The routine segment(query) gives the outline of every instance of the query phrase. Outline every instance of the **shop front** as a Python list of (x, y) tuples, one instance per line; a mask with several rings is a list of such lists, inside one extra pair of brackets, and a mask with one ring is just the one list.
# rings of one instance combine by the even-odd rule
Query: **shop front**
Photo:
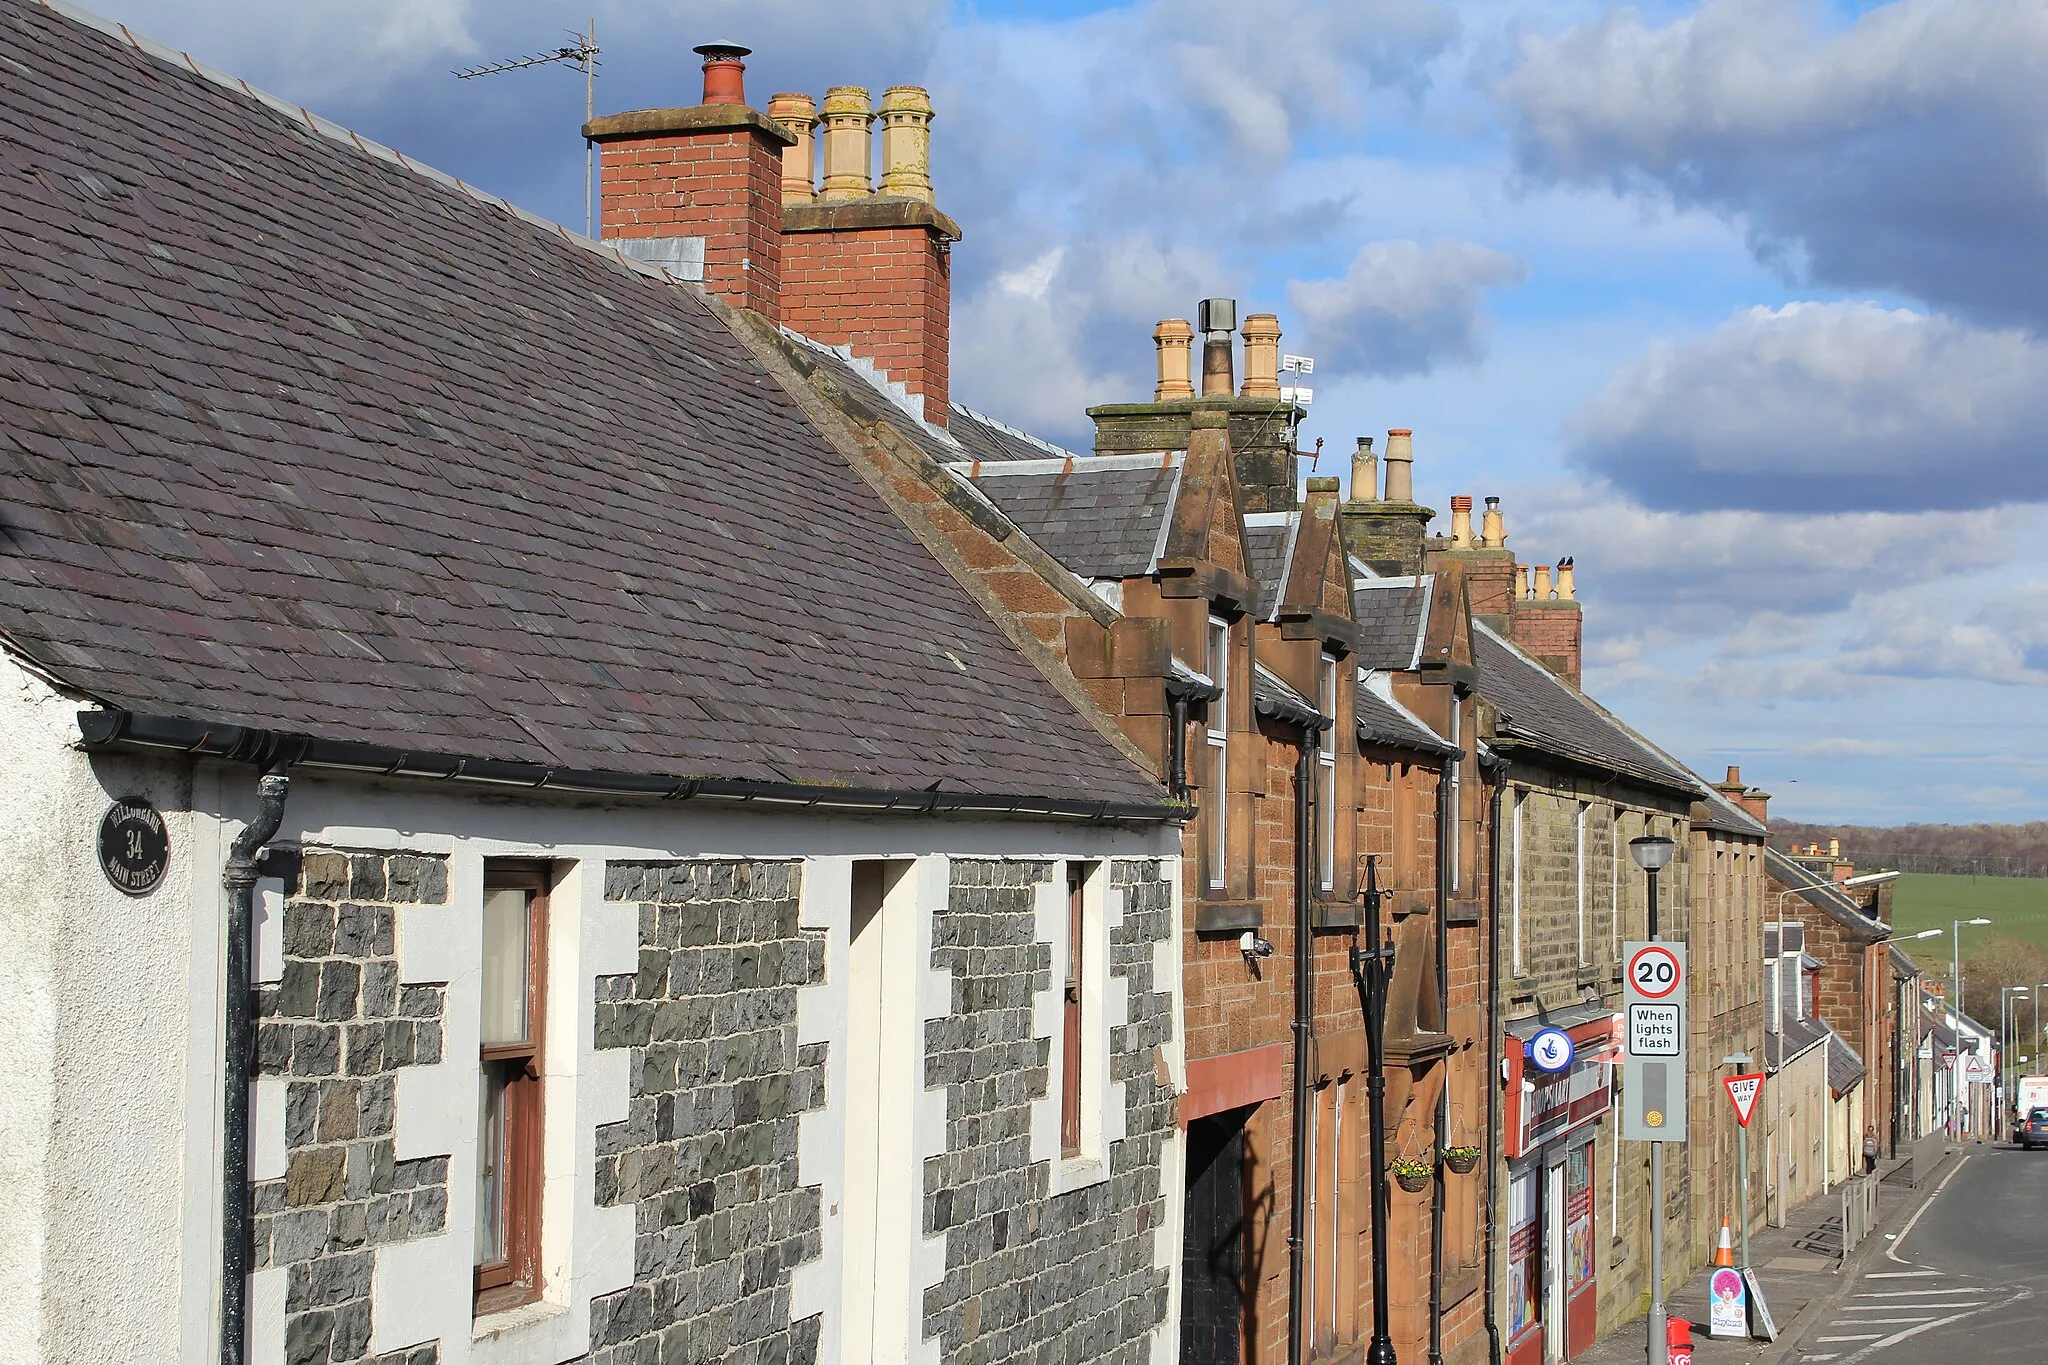
[[(1549, 1365), (1571, 1359), (1592, 1345), (1597, 1329), (1597, 1267), (1592, 1180), (1594, 1139), (1602, 1120), (1613, 1108), (1613, 1066), (1619, 1057), (1617, 1015), (1582, 1008), (1570, 1022), (1557, 1019), (1517, 1021), (1509, 1025), (1504, 1121), (1508, 1174), (1506, 1270), (1507, 1365)], [(1571, 1061), (1561, 1070), (1546, 1074), (1526, 1054), (1528, 1039), (1544, 1027), (1562, 1027), (1573, 1042)]]

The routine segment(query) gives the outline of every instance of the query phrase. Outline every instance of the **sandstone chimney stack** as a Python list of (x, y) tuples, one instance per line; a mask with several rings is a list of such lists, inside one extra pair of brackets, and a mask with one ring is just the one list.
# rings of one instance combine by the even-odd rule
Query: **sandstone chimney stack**
[(877, 113), (882, 126), (882, 165), (881, 195), (932, 202), (935, 196), (929, 173), (930, 136), (933, 108), (928, 92), (919, 86), (894, 86), (885, 91)]
[(1282, 335), (1277, 316), (1267, 313), (1247, 315), (1242, 326), (1244, 357), (1244, 378), (1239, 396), (1250, 398), (1277, 399), (1281, 396), (1279, 382), (1279, 343)]
[(1154, 402), (1193, 398), (1190, 364), (1193, 329), (1185, 319), (1171, 318), (1159, 321), (1153, 335), (1156, 349), (1157, 373)]
[(819, 121), (816, 102), (807, 94), (799, 92), (782, 92), (772, 96), (766, 112), (794, 138), (794, 142), (783, 150), (781, 188), (784, 205), (812, 202), (817, 197), (814, 180), (815, 134)]

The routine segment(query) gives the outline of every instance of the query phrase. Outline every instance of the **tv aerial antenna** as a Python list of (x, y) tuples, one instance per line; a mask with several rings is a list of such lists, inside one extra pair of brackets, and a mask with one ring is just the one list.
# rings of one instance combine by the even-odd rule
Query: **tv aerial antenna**
[[(504, 60), (468, 69), (452, 71), (453, 76), (464, 80), (548, 64), (574, 65), (580, 68), (584, 77), (586, 99), (586, 124), (594, 117), (594, 83), (600, 48), (596, 44), (594, 18), (589, 21), (587, 32), (569, 31), (574, 43), (548, 51)], [(594, 171), (594, 145), (586, 138), (585, 186), (586, 236), (595, 238), (592, 198)]]

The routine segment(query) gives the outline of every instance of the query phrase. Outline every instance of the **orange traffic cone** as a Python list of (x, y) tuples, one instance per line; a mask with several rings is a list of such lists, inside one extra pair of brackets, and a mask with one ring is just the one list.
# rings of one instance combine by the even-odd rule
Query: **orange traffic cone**
[(1734, 1263), (1734, 1251), (1731, 1230), (1728, 1219), (1724, 1217), (1717, 1248), (1714, 1257), (1713, 1264), (1718, 1267), (1732, 1267)]

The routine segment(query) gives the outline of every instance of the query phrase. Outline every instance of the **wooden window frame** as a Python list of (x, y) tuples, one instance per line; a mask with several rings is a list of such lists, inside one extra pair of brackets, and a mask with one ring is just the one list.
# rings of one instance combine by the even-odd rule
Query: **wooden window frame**
[(521, 889), (533, 893), (528, 923), (527, 1038), (519, 1043), (479, 1044), (480, 1086), (490, 1069), (523, 1066), (506, 1087), (506, 1155), (504, 1179), (504, 1259), (473, 1268), (473, 1313), (477, 1318), (537, 1301), (542, 1289), (540, 1263), (543, 1172), (545, 1064), (545, 1011), (547, 995), (549, 896), (553, 868), (542, 862), (490, 861), (485, 865), (484, 890)]
[(1071, 862), (1066, 865), (1068, 934), (1063, 999), (1063, 1061), (1061, 1095), (1061, 1149), (1063, 1157), (1079, 1157), (1082, 1146), (1083, 1037), (1087, 1022), (1085, 1007), (1085, 915), (1086, 865)]

